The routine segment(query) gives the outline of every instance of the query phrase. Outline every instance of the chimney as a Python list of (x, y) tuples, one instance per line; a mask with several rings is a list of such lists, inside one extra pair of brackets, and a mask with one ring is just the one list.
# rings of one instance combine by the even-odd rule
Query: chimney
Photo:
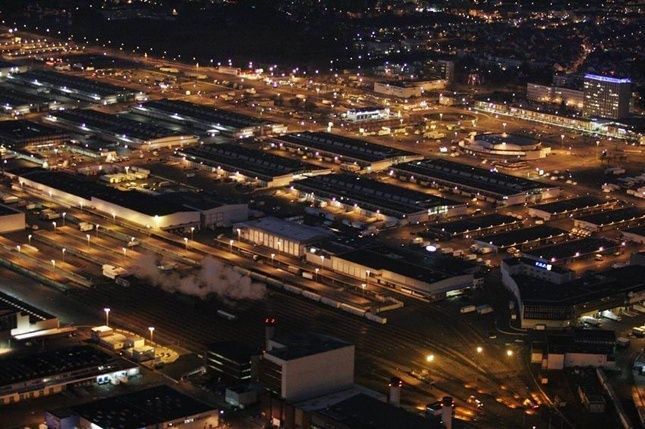
[(394, 405), (392, 406), (400, 407), (400, 401), (402, 384), (402, 380), (397, 377), (391, 377), (389, 385), (388, 400), (389, 404)]
[(268, 316), (265, 320), (265, 350), (270, 352), (272, 348), (271, 344), (271, 340), (273, 339), (275, 332), (276, 319), (272, 316)]
[(441, 402), (442, 403), (441, 414), (442, 422), (446, 429), (452, 429), (452, 420), (454, 412), (454, 403), (453, 398), (449, 396), (444, 396)]

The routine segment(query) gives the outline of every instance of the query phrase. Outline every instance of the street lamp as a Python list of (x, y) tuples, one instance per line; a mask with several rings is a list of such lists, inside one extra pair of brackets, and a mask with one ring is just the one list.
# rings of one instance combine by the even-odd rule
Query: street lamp
[(16, 248), (19, 254), (20, 252), (21, 254), (21, 246), (19, 245), (17, 245)]
[(194, 240), (194, 232), (195, 228), (194, 226), (190, 228), (191, 236), (191, 240)]
[(127, 249), (126, 247), (122, 247), (122, 250), (124, 257), (127, 256)]
[(476, 348), (476, 352), (479, 354), (481, 354), (483, 351), (483, 347), (479, 346)]
[(233, 245), (234, 241), (232, 238), (230, 241), (229, 239), (229, 244), (230, 252), (233, 252)]
[(66, 248), (63, 248), (61, 249), (62, 253), (62, 260), (64, 263), (65, 259), (65, 256)]
[(435, 356), (432, 354), (428, 354), (426, 357), (426, 362), (430, 362), (429, 363), (434, 361)]
[(90, 234), (86, 234), (86, 236), (88, 247), (90, 244), (90, 240), (91, 238)]
[(148, 326), (149, 333), (150, 331), (150, 342), (153, 343), (153, 339), (155, 328), (151, 326), (149, 328)]
[(109, 314), (111, 310), (109, 310), (111, 309), (106, 307), (105, 309), (104, 307), (105, 317), (106, 317), (105, 322), (106, 326), (109, 326)]
[(32, 234), (29, 234), (28, 237), (28, 242), (30, 246), (31, 244)]
[(56, 262), (53, 258), (51, 261), (51, 263), (54, 270), (56, 267)]
[(63, 212), (62, 215), (62, 225), (65, 226), (65, 218), (67, 213), (65, 212)]
[(514, 353), (513, 352), (513, 351), (509, 349), (506, 351), (506, 355), (509, 357), (512, 357)]
[(57, 224), (54, 220), (52, 223), (54, 231), (56, 231), (57, 225)]
[(276, 253), (271, 253), (271, 260), (272, 266), (275, 266), (274, 262), (275, 254)]
[(95, 227), (96, 233), (97, 238), (98, 236), (100, 226), (99, 224), (96, 224), (96, 229)]
[(184, 237), (185, 247), (187, 251), (188, 249), (188, 238), (186, 237)]
[(318, 280), (318, 274), (320, 269), (319, 268), (315, 268), (316, 280)]
[(367, 286), (366, 283), (361, 283), (361, 286), (360, 284), (362, 291), (363, 295), (365, 294), (365, 290)]
[(561, 148), (565, 147), (564, 146), (564, 141), (565, 135), (563, 134), (560, 135), (561, 139)]

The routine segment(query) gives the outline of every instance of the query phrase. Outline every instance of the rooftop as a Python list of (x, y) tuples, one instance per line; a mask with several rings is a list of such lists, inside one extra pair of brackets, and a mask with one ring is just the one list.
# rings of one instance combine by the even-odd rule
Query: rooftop
[(124, 394), (71, 407), (72, 411), (100, 428), (121, 429), (137, 429), (145, 427), (154, 427), (170, 421), (207, 412), (214, 411), (214, 407), (207, 405), (165, 385), (149, 388), (135, 392)]
[(317, 412), (320, 416), (337, 424), (339, 428), (366, 429), (390, 429), (394, 428), (417, 429), (428, 429), (439, 428), (444, 425), (436, 424), (419, 415), (394, 406), (364, 394), (358, 394), (328, 407)]
[(58, 128), (53, 127), (34, 122), (30, 120), (11, 120), (7, 121), (0, 121), (0, 143), (7, 143), (18, 144), (32, 139), (49, 138), (61, 138), (67, 135), (67, 132)]
[(135, 93), (136, 91), (121, 87), (76, 76), (72, 76), (47, 70), (31, 70), (24, 73), (13, 75), (13, 79), (18, 79), (29, 83), (36, 86), (41, 86), (45, 85), (54, 88), (59, 89), (64, 93), (71, 94), (73, 89), (97, 97), (97, 101), (103, 97), (111, 96), (124, 93)]
[(295, 333), (278, 335), (272, 342), (278, 346), (266, 353), (283, 360), (293, 360), (342, 348), (353, 346), (352, 344), (330, 336), (314, 333), (303, 333), (299, 332)]
[(582, 304), (588, 302), (601, 299), (619, 294), (623, 294), (645, 290), (645, 279), (642, 274), (644, 267), (637, 265), (629, 265), (621, 268), (614, 268), (598, 273), (591, 273), (580, 278), (564, 284), (554, 284), (544, 280), (522, 275), (513, 276), (519, 287), (520, 295), (524, 303), (537, 304), (568, 305)]
[(216, 354), (224, 357), (230, 360), (240, 363), (246, 363), (250, 362), (252, 357), (260, 354), (259, 351), (245, 344), (238, 341), (220, 341), (207, 345), (207, 349), (208, 353)]
[(4, 386), (36, 379), (51, 377), (62, 373), (85, 369), (96, 369), (103, 366), (107, 370), (112, 364), (115, 370), (120, 368), (120, 361), (104, 352), (90, 346), (74, 346), (55, 350), (49, 350), (45, 352), (26, 354), (11, 354), (0, 358), (0, 386)]
[(586, 222), (596, 225), (602, 226), (614, 223), (618, 223), (634, 219), (641, 219), (645, 218), (645, 211), (634, 207), (628, 207), (619, 209), (604, 211), (602, 212), (580, 217), (576, 217), (575, 220)]
[(541, 183), (487, 169), (480, 168), (441, 159), (428, 159), (421, 161), (414, 161), (397, 165), (392, 169), (421, 177), (439, 180), (454, 184), (456, 186), (462, 186), (503, 196), (509, 196), (549, 187)]
[(404, 217), (408, 214), (413, 214), (436, 208), (457, 206), (461, 203), (418, 191), (382, 182), (367, 177), (342, 173), (308, 178), (303, 180), (294, 182), (293, 186), (300, 191), (320, 195), (330, 199), (334, 199), (347, 204), (367, 205), (373, 209), (381, 210), (386, 214), (393, 214), (400, 217)]
[(552, 245), (534, 248), (524, 253), (543, 260), (555, 262), (556, 260), (573, 258), (577, 256), (605, 251), (620, 246), (620, 244), (614, 241), (602, 238), (592, 237), (587, 237), (580, 239)]
[(573, 211), (601, 206), (610, 203), (616, 202), (612, 200), (610, 201), (604, 200), (591, 196), (581, 196), (574, 198), (546, 203), (533, 206), (531, 208), (553, 214), (565, 213), (571, 211)]
[(459, 234), (498, 226), (516, 223), (520, 223), (520, 220), (512, 216), (504, 215), (495, 213), (476, 217), (468, 217), (458, 220), (434, 224), (429, 226), (430, 229), (440, 231), (449, 234)]
[(506, 143), (519, 146), (531, 146), (536, 145), (540, 142), (538, 140), (528, 136), (522, 135), (512, 134), (508, 134), (505, 133), (501, 134), (481, 134), (476, 136), (475, 140), (483, 141), (494, 145)]
[(645, 224), (643, 225), (623, 230), (623, 232), (634, 234), (642, 236), (645, 236)]
[(301, 224), (273, 217), (264, 217), (259, 219), (240, 223), (234, 225), (234, 230), (238, 228), (251, 228), (261, 230), (277, 236), (284, 237), (302, 243), (310, 243), (314, 241), (330, 238), (333, 234), (325, 229)]
[(31, 323), (34, 323), (38, 321), (54, 319), (56, 317), (52, 315), (34, 307), (7, 294), (0, 292), (0, 315), (11, 313), (20, 312), (28, 314), (30, 318)]
[(235, 144), (226, 143), (224, 144), (202, 145), (183, 149), (178, 153), (194, 161), (199, 161), (213, 167), (220, 167), (228, 171), (238, 171), (246, 176), (253, 177), (259, 177), (265, 180), (270, 180), (274, 177), (292, 174), (296, 174), (318, 169), (319, 167), (296, 160), (282, 157), (261, 150), (248, 148)]
[(324, 132), (303, 132), (303, 133), (283, 135), (278, 138), (279, 141), (284, 142), (290, 145), (313, 149), (331, 153), (338, 155), (341, 159), (344, 157), (350, 160), (356, 160), (368, 163), (401, 157), (420, 157), (419, 155), (398, 149), (380, 145), (361, 140)]
[(272, 123), (272, 121), (265, 119), (261, 119), (251, 116), (227, 110), (218, 109), (212, 106), (201, 105), (179, 100), (161, 99), (163, 100), (148, 101), (134, 109), (145, 114), (148, 111), (154, 111), (166, 115), (179, 122), (188, 120), (199, 123), (209, 129), (213, 128), (217, 129), (222, 127), (239, 128), (255, 127)]
[(567, 233), (567, 231), (556, 228), (546, 225), (540, 225), (532, 227), (513, 230), (496, 234), (488, 235), (476, 238), (475, 241), (492, 245), (498, 247), (505, 247), (519, 245), (523, 243), (542, 239), (546, 238), (559, 236)]

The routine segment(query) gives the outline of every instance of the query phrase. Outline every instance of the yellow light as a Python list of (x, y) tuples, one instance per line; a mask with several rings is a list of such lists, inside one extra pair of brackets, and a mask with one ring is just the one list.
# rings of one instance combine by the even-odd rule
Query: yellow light
[(506, 351), (507, 356), (509, 357), (513, 356), (513, 351), (509, 349), (509, 350)]
[(476, 349), (477, 353), (481, 353), (483, 352), (483, 348), (480, 346), (479, 345)]
[(426, 356), (426, 361), (429, 362), (433, 362), (435, 357), (433, 354), (430, 354)]

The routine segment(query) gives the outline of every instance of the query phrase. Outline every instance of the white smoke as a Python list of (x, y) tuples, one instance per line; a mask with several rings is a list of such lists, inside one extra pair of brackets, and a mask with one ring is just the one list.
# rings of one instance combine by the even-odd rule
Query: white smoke
[(225, 299), (240, 300), (244, 299), (257, 300), (264, 298), (266, 293), (266, 288), (264, 284), (252, 281), (251, 277), (240, 274), (231, 267), (209, 256), (202, 260), (200, 269), (195, 273), (181, 276), (178, 272), (161, 270), (158, 266), (157, 258), (152, 254), (143, 254), (135, 260), (129, 272), (139, 278), (147, 281), (169, 292), (178, 292), (204, 299), (212, 294)]

